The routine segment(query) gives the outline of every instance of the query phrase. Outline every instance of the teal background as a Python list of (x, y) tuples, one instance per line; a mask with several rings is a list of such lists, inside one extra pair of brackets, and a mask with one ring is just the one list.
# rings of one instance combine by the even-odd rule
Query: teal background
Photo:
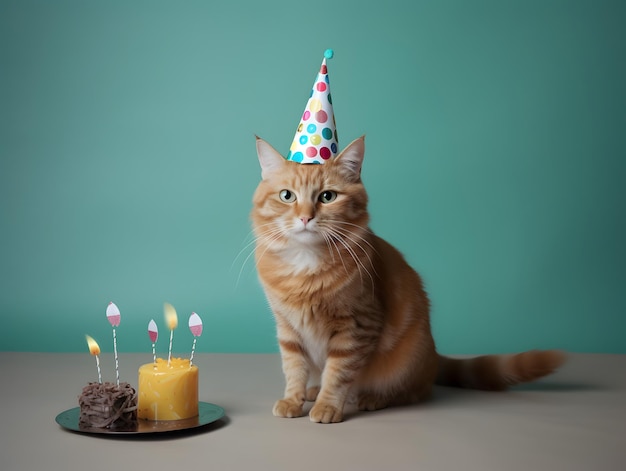
[(181, 1), (0, 1), (0, 350), (86, 351), (85, 332), (96, 338), (105, 352), (112, 350), (111, 328), (105, 318), (106, 304), (114, 300), (123, 313), (117, 341), (120, 351), (151, 352), (146, 323), (154, 316), (162, 330), (157, 350), (167, 351), (167, 334), (161, 313), (164, 300), (176, 306), (182, 322), (174, 337), (174, 351), (188, 352), (192, 340), (185, 323), (192, 310), (202, 315), (205, 329), (197, 350), (207, 352), (277, 352), (273, 321), (249, 257), (251, 196), (260, 177), (253, 136), (258, 134), (286, 154), (326, 47), (337, 53), (328, 65), (341, 147), (365, 133), (367, 146), (363, 177), (371, 197), (372, 229), (398, 247), (423, 276), (433, 304), (433, 328), (440, 351), (447, 353), (497, 352), (553, 347), (574, 351), (626, 353), (625, 251), (626, 115), (626, 3), (621, 1), (496, 0), (400, 1)]

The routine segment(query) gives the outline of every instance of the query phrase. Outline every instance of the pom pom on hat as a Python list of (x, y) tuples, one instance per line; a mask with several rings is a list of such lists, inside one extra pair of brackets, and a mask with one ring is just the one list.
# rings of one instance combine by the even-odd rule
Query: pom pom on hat
[(324, 53), (324, 58), (299, 124), (288, 154), (287, 159), (300, 163), (322, 163), (336, 156), (338, 152), (338, 141), (327, 68), (326, 61), (334, 56), (334, 51), (328, 48)]

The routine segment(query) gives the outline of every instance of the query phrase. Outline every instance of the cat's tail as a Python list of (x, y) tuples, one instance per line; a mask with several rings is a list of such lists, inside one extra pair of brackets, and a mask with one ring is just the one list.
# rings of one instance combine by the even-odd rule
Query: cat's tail
[(498, 355), (487, 355), (464, 359), (455, 359), (439, 355), (439, 366), (436, 384), (455, 387), (485, 390), (504, 390), (513, 385), (534, 380), (549, 374), (553, 372), (564, 363), (566, 356), (563, 352), (556, 350), (531, 350), (522, 353)]

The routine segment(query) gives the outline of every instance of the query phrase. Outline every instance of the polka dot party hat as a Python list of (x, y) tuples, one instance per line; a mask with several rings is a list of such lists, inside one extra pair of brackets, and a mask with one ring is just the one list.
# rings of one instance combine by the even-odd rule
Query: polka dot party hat
[(320, 164), (336, 156), (338, 152), (338, 141), (329, 82), (326, 59), (331, 59), (334, 54), (333, 49), (327, 49), (318, 74), (312, 89), (311, 94), (299, 124), (287, 158), (289, 160), (305, 164)]

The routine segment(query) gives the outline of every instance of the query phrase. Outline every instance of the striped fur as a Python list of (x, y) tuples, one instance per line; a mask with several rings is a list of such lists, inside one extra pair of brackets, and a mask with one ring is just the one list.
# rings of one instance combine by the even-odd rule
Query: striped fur
[(282, 417), (302, 417), (304, 401), (316, 401), (309, 413), (311, 421), (326, 423), (342, 421), (345, 402), (352, 396), (362, 411), (419, 401), (429, 396), (434, 383), (482, 389), (504, 389), (512, 384), (535, 379), (551, 372), (563, 362), (563, 355), (554, 351), (532, 351), (513, 356), (486, 356), (468, 360), (450, 359), (437, 355), (430, 328), (429, 303), (420, 278), (399, 252), (369, 230), (368, 198), (359, 175), (364, 153), (364, 138), (356, 139), (334, 160), (321, 165), (303, 165), (287, 161), (266, 142), (257, 137), (257, 149), (263, 176), (253, 198), (252, 220), (256, 238), (256, 259), (258, 274), (275, 317), (286, 385), (283, 398), (274, 405), (273, 414)]

